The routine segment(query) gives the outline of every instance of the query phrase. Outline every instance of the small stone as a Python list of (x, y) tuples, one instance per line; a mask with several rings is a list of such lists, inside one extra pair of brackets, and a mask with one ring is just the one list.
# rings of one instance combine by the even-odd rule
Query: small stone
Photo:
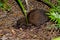
[(33, 29), (29, 30), (32, 31), (33, 31)]
[(36, 35), (34, 35), (34, 38), (38, 36)]
[(21, 31), (24, 29), (20, 28)]

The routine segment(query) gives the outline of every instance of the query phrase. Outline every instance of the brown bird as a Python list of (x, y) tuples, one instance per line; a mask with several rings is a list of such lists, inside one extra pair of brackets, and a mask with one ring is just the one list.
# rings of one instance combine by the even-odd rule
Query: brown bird
[(48, 21), (48, 18), (46, 14), (45, 15), (46, 11), (42, 9), (35, 9), (37, 10), (32, 10), (28, 15), (29, 23), (31, 23), (37, 26), (43, 24), (47, 21)]

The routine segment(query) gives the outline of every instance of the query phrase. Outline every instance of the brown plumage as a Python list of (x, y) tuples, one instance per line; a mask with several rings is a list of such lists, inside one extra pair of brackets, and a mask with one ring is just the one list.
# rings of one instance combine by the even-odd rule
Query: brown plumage
[(35, 25), (40, 25), (46, 22), (47, 20), (48, 22), (48, 18), (46, 14), (45, 15), (46, 11), (42, 9), (38, 9), (31, 11), (28, 15), (29, 23), (31, 23)]

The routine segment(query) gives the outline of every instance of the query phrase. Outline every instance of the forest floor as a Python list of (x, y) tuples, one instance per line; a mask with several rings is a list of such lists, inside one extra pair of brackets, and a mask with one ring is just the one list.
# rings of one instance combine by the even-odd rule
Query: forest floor
[[(60, 29), (54, 27), (54, 23), (50, 21), (47, 21), (42, 24), (40, 26), (35, 26), (35, 25), (33, 25), (32, 23), (30, 23), (27, 26), (23, 24), (25, 24), (24, 21), (21, 20), (24, 20), (24, 16), (19, 6), (16, 2), (15, 0), (9, 0), (9, 2), (8, 2), (11, 5), (11, 10), (10, 11), (2, 11), (2, 10), (0, 10), (0, 40), (51, 40), (52, 38), (55, 38), (55, 37), (60, 36)], [(28, 3), (29, 3), (29, 8), (31, 12), (31, 10), (34, 10), (34, 9), (43, 9), (47, 11), (49, 10), (49, 7), (47, 5), (41, 2), (38, 1), (36, 0), (28, 0)], [(52, 3), (56, 4), (56, 1), (55, 0), (51, 0)], [(22, 1), (24, 5), (26, 7), (25, 1), (23, 0)], [(17, 22), (19, 22), (20, 24), (17, 24)], [(52, 27), (51, 27), (52, 24)], [(18, 21), (18, 20), (20, 20)], [(37, 14), (37, 13), (36, 13)], [(44, 17), (43, 17), (44, 18)], [(43, 20), (42, 20), (43, 21)], [(19, 21), (20, 21), (20, 22)], [(41, 21), (40, 21), (41, 22)]]

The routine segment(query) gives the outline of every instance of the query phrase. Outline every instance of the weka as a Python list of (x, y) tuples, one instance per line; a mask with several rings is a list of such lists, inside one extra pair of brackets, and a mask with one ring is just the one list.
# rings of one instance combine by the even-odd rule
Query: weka
[(37, 26), (43, 24), (48, 21), (48, 18), (46, 14), (47, 11), (46, 11), (42, 9), (35, 9), (37, 10), (32, 10), (28, 15), (29, 23), (31, 23)]

